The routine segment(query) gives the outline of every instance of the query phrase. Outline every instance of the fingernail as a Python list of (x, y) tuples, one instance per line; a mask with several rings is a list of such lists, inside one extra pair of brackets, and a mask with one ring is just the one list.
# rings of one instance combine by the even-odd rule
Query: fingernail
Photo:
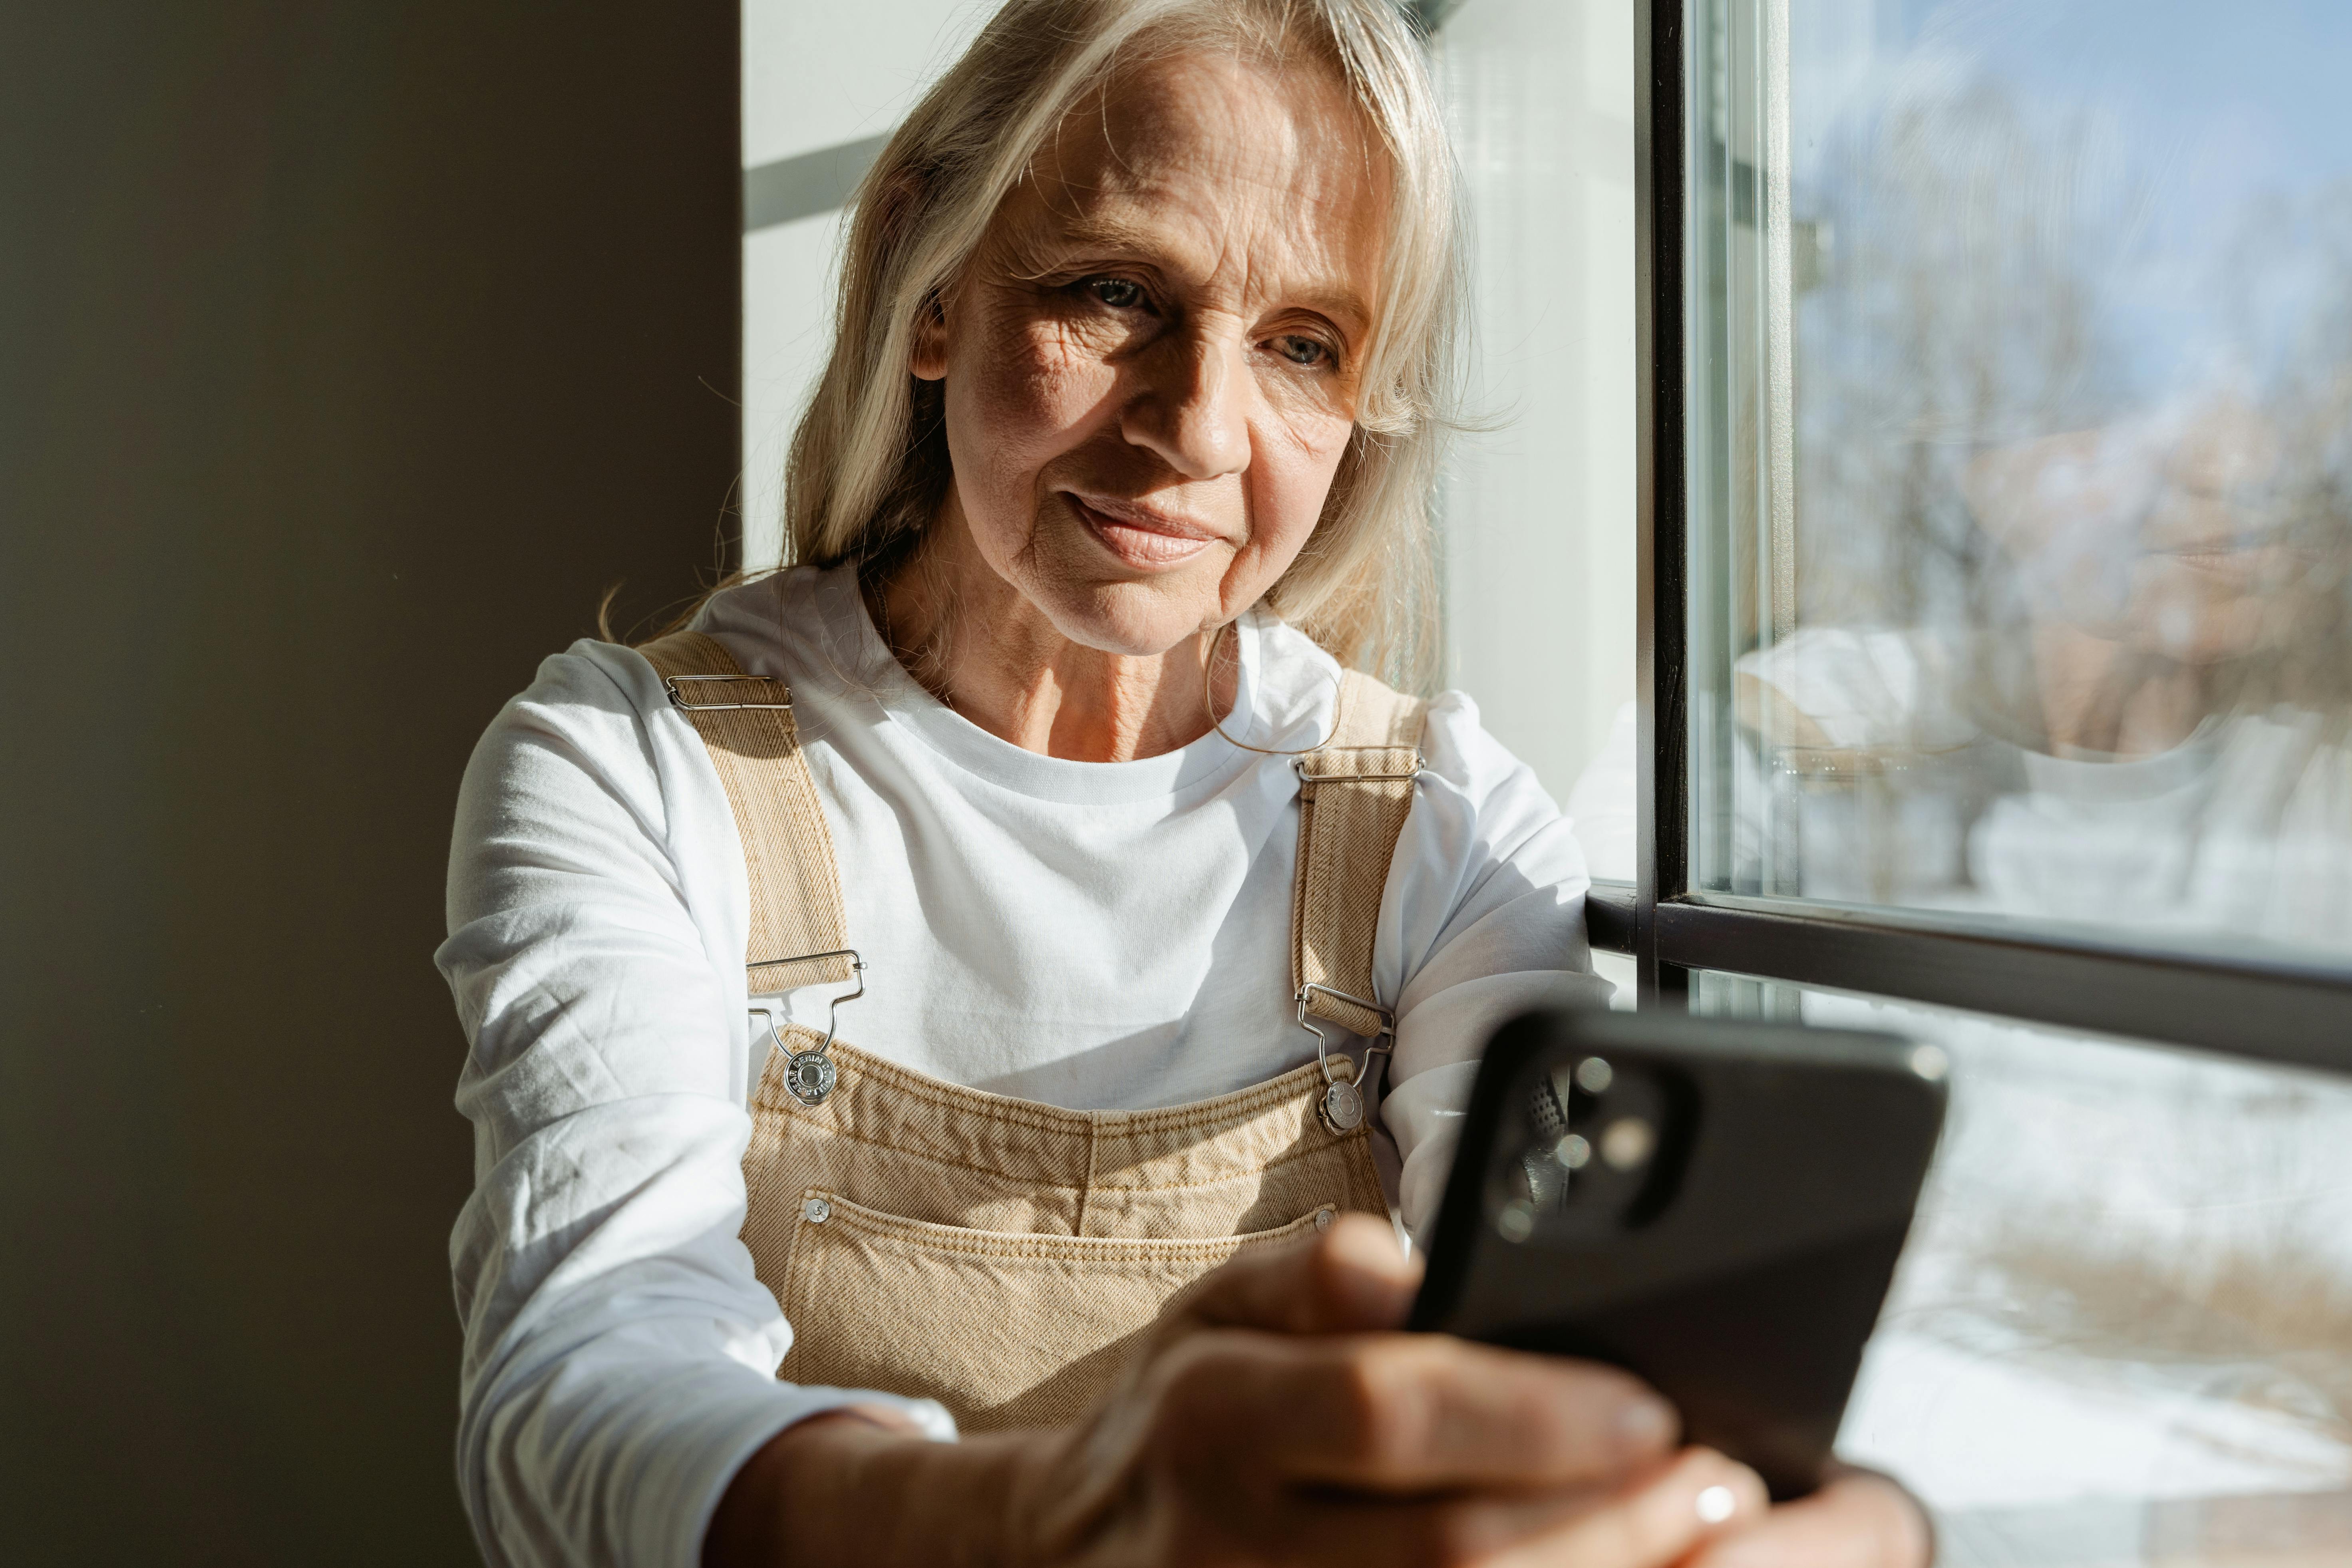
[(1617, 1420), (1618, 1434), (1628, 1447), (1644, 1450), (1662, 1449), (1672, 1443), (1678, 1428), (1678, 1419), (1673, 1408), (1663, 1400), (1643, 1396), (1630, 1401), (1621, 1408)]

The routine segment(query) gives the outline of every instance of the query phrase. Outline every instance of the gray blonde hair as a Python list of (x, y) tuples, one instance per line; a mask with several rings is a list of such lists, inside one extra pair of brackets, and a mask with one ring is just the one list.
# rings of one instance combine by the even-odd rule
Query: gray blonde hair
[(1180, 53), (1222, 48), (1280, 65), (1301, 59), (1338, 73), (1392, 164), (1390, 231), (1359, 416), (1314, 534), (1265, 603), (1341, 659), (1412, 688), (1426, 688), (1435, 661), (1434, 576), (1428, 511), (1444, 441), (1454, 425), (1464, 287), (1456, 179), (1442, 115), (1414, 31), (1391, 0), (1009, 0), (893, 135), (859, 187), (843, 256), (833, 350), (789, 449), (785, 489), (785, 559), (822, 566), (892, 562), (911, 551), (946, 494), (950, 473), (940, 388), (908, 371), (917, 323), (957, 282), (996, 213), (1065, 119), (1122, 68)]

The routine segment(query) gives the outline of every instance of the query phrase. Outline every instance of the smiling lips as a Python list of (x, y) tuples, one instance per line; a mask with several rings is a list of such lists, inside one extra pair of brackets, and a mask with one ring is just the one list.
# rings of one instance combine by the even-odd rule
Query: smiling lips
[(1084, 500), (1067, 491), (1062, 496), (1088, 531), (1113, 557), (1132, 569), (1149, 571), (1171, 568), (1193, 559), (1216, 542), (1217, 536), (1200, 525), (1107, 498)]

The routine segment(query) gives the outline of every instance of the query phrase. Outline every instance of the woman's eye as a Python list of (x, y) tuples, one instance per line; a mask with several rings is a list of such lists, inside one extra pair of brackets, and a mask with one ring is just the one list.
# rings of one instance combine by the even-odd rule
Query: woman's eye
[(1305, 367), (1328, 365), (1332, 356), (1328, 345), (1314, 338), (1297, 335), (1285, 335), (1273, 340), (1273, 345), (1276, 352), (1291, 363)]
[(1116, 310), (1131, 309), (1143, 303), (1144, 297), (1142, 288), (1133, 280), (1113, 278), (1096, 278), (1086, 280), (1083, 286), (1087, 292), (1099, 303)]

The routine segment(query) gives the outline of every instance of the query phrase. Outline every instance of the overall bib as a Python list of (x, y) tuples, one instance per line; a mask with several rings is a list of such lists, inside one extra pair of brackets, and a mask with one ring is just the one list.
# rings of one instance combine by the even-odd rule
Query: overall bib
[[(877, 1389), (940, 1401), (966, 1431), (1064, 1425), (1089, 1407), (1203, 1275), (1237, 1254), (1326, 1226), (1343, 1209), (1386, 1215), (1353, 1060), (1335, 1051), (1281, 1077), (1203, 1102), (1144, 1111), (1077, 1111), (971, 1089), (920, 1074), (799, 1026), (782, 1024), (751, 1093), (743, 1240), (794, 1332), (778, 1375), (801, 1384)], [(845, 931), (834, 850), (781, 681), (745, 676), (716, 640), (679, 632), (641, 648), (704, 742), (734, 810), (751, 893), (746, 978), (754, 999), (815, 984), (859, 978)], [(1372, 998), (1370, 965), (1380, 901), (1417, 774), (1423, 705), (1349, 670), (1329, 742), (1295, 759), (1302, 788), (1290, 948), (1297, 1014), (1380, 1044), (1392, 1019)]]

